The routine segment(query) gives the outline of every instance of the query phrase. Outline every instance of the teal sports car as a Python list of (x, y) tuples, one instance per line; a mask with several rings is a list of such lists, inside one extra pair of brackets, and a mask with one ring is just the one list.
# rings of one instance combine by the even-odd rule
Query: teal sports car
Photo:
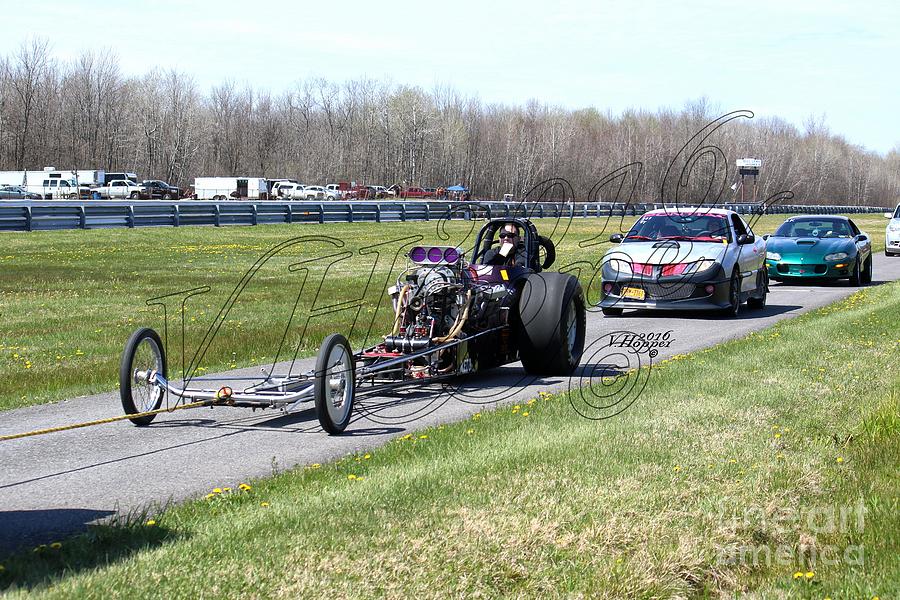
[(787, 281), (803, 279), (848, 279), (850, 285), (861, 286), (872, 282), (872, 251), (870, 237), (858, 228), (851, 219), (841, 216), (796, 216), (788, 219), (779, 227), (774, 235), (767, 236), (766, 263), (770, 280)]

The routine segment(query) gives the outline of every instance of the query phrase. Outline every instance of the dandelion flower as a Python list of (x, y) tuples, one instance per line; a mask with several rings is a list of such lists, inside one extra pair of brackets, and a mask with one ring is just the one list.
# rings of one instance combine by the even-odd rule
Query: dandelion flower
[(528, 417), (530, 414), (530, 412), (528, 411), (524, 411), (521, 413), (523, 417)]
[(156, 525), (158, 523), (153, 519), (151, 519), (146, 522), (146, 526), (150, 526), (151, 527)]
[(424, 435), (424, 434), (419, 436), (419, 439), (428, 439), (428, 435)]
[(481, 413), (476, 413), (471, 417), (474, 419), (479, 419), (481, 417)]
[(314, 463), (308, 466), (309, 469), (317, 469), (321, 468), (321, 464), (318, 463)]
[(206, 499), (209, 500), (215, 497), (215, 495), (214, 493), (210, 493), (206, 495)]
[(55, 542), (50, 544), (50, 548), (57, 550), (61, 549), (62, 545), (60, 542)]
[(839, 456), (836, 458), (836, 462), (841, 463), (844, 461), (843, 457)]
[(353, 474), (350, 474), (347, 476), (348, 480), (356, 480), (357, 478), (357, 476)]
[(245, 483), (242, 483), (238, 486), (240, 490), (244, 491), (248, 491), (252, 489), (251, 486)]
[(809, 571), (805, 573), (806, 580), (807, 579), (811, 579), (814, 577), (815, 573), (813, 571)]
[(270, 506), (271, 505), (267, 502), (261, 502), (260, 505), (261, 507), (265, 508)]
[(795, 579), (799, 579), (803, 577), (804, 574), (803, 573), (798, 571), (793, 574), (793, 578)]
[(781, 437), (781, 434), (780, 433), (776, 433), (775, 432), (774, 437), (777, 439)]
[(212, 493), (216, 494), (220, 494), (222, 493), (222, 489), (217, 487), (212, 490)]
[(226, 488), (223, 488), (223, 492), (230, 492), (232, 488), (228, 487), (224, 487)]
[(681, 470), (681, 469), (680, 465), (675, 465), (673, 468), (674, 471), (677, 472)]
[(470, 435), (473, 434), (474, 434), (474, 429), (469, 429), (465, 432)]
[(371, 458), (371, 454), (368, 453), (363, 456), (364, 461), (365, 460), (367, 460)]

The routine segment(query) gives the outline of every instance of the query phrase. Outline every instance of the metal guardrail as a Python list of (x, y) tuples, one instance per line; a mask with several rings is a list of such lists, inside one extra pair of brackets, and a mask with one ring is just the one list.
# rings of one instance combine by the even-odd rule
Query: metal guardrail
[[(9, 201), (0, 203), (0, 231), (20, 231), (204, 225), (221, 226), (297, 223), (425, 221), (443, 219), (466, 219), (511, 216), (527, 216), (533, 218), (575, 218), (637, 216), (655, 208), (664, 208), (662, 204), (566, 203), (540, 203), (387, 201), (367, 202), (340, 201), (326, 202), (244, 201), (70, 201)], [(885, 207), (774, 205), (765, 210), (765, 214), (852, 214), (885, 212)], [(756, 214), (760, 206), (752, 204), (726, 204), (720, 206), (744, 214)]]

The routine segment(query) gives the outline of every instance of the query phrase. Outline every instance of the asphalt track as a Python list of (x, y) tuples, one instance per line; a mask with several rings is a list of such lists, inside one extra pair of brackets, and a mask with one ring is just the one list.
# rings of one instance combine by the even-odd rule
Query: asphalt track
[[(231, 486), (300, 464), (323, 463), (346, 454), (377, 447), (402, 434), (439, 423), (460, 420), (471, 414), (500, 404), (532, 398), (540, 391), (562, 391), (615, 367), (636, 366), (637, 355), (621, 351), (615, 358), (607, 346), (610, 332), (624, 330), (640, 333), (670, 333), (671, 343), (653, 361), (714, 345), (843, 298), (856, 290), (843, 283), (816, 285), (772, 285), (766, 309), (755, 311), (744, 308), (736, 320), (707, 314), (628, 312), (620, 318), (605, 318), (598, 312), (589, 313), (585, 358), (574, 378), (527, 378), (518, 363), (457, 382), (453, 388), (430, 387), (364, 401), (362, 410), (343, 436), (329, 436), (320, 429), (312, 408), (288, 415), (275, 412), (233, 408), (205, 408), (160, 415), (149, 428), (137, 428), (126, 421), (10, 441), (0, 442), (0, 556), (21, 547), (57, 540), (85, 529), (91, 522), (151, 505), (183, 500), (205, 494), (214, 487)], [(1, 413), (0, 435), (88, 421), (122, 414), (117, 391)], [(874, 284), (900, 279), (900, 259), (874, 255)], [(231, 377), (259, 375), (257, 367), (228, 372)]]

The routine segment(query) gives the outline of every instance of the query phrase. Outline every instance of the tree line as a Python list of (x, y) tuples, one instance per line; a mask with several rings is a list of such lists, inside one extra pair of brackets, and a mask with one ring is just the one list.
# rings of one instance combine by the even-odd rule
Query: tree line
[(154, 69), (141, 76), (125, 76), (113, 51), (87, 51), (68, 63), (54, 58), (48, 41), (34, 38), (0, 60), (0, 170), (55, 168), (131, 171), (186, 187), (197, 176), (291, 177), (308, 184), (344, 181), (385, 185), (467, 185), (476, 197), (499, 198), (509, 192), (518, 198), (541, 181), (554, 177), (566, 179), (578, 200), (625, 200), (649, 202), (706, 195), (713, 180), (727, 201), (733, 199), (734, 159), (750, 155), (764, 161), (758, 189), (759, 201), (790, 189), (795, 204), (893, 205), (900, 197), (900, 153), (896, 149), (884, 156), (852, 144), (829, 130), (823, 119), (811, 118), (799, 128), (777, 117), (733, 119), (709, 137), (693, 160), (678, 155), (686, 143), (719, 115), (705, 99), (690, 102), (681, 109), (631, 110), (615, 115), (593, 108), (572, 110), (533, 101), (520, 105), (488, 103), (443, 85), (430, 90), (366, 79), (337, 82), (320, 79), (299, 80), (290, 90), (275, 92), (227, 81), (205, 91), (189, 75), (176, 70)]

